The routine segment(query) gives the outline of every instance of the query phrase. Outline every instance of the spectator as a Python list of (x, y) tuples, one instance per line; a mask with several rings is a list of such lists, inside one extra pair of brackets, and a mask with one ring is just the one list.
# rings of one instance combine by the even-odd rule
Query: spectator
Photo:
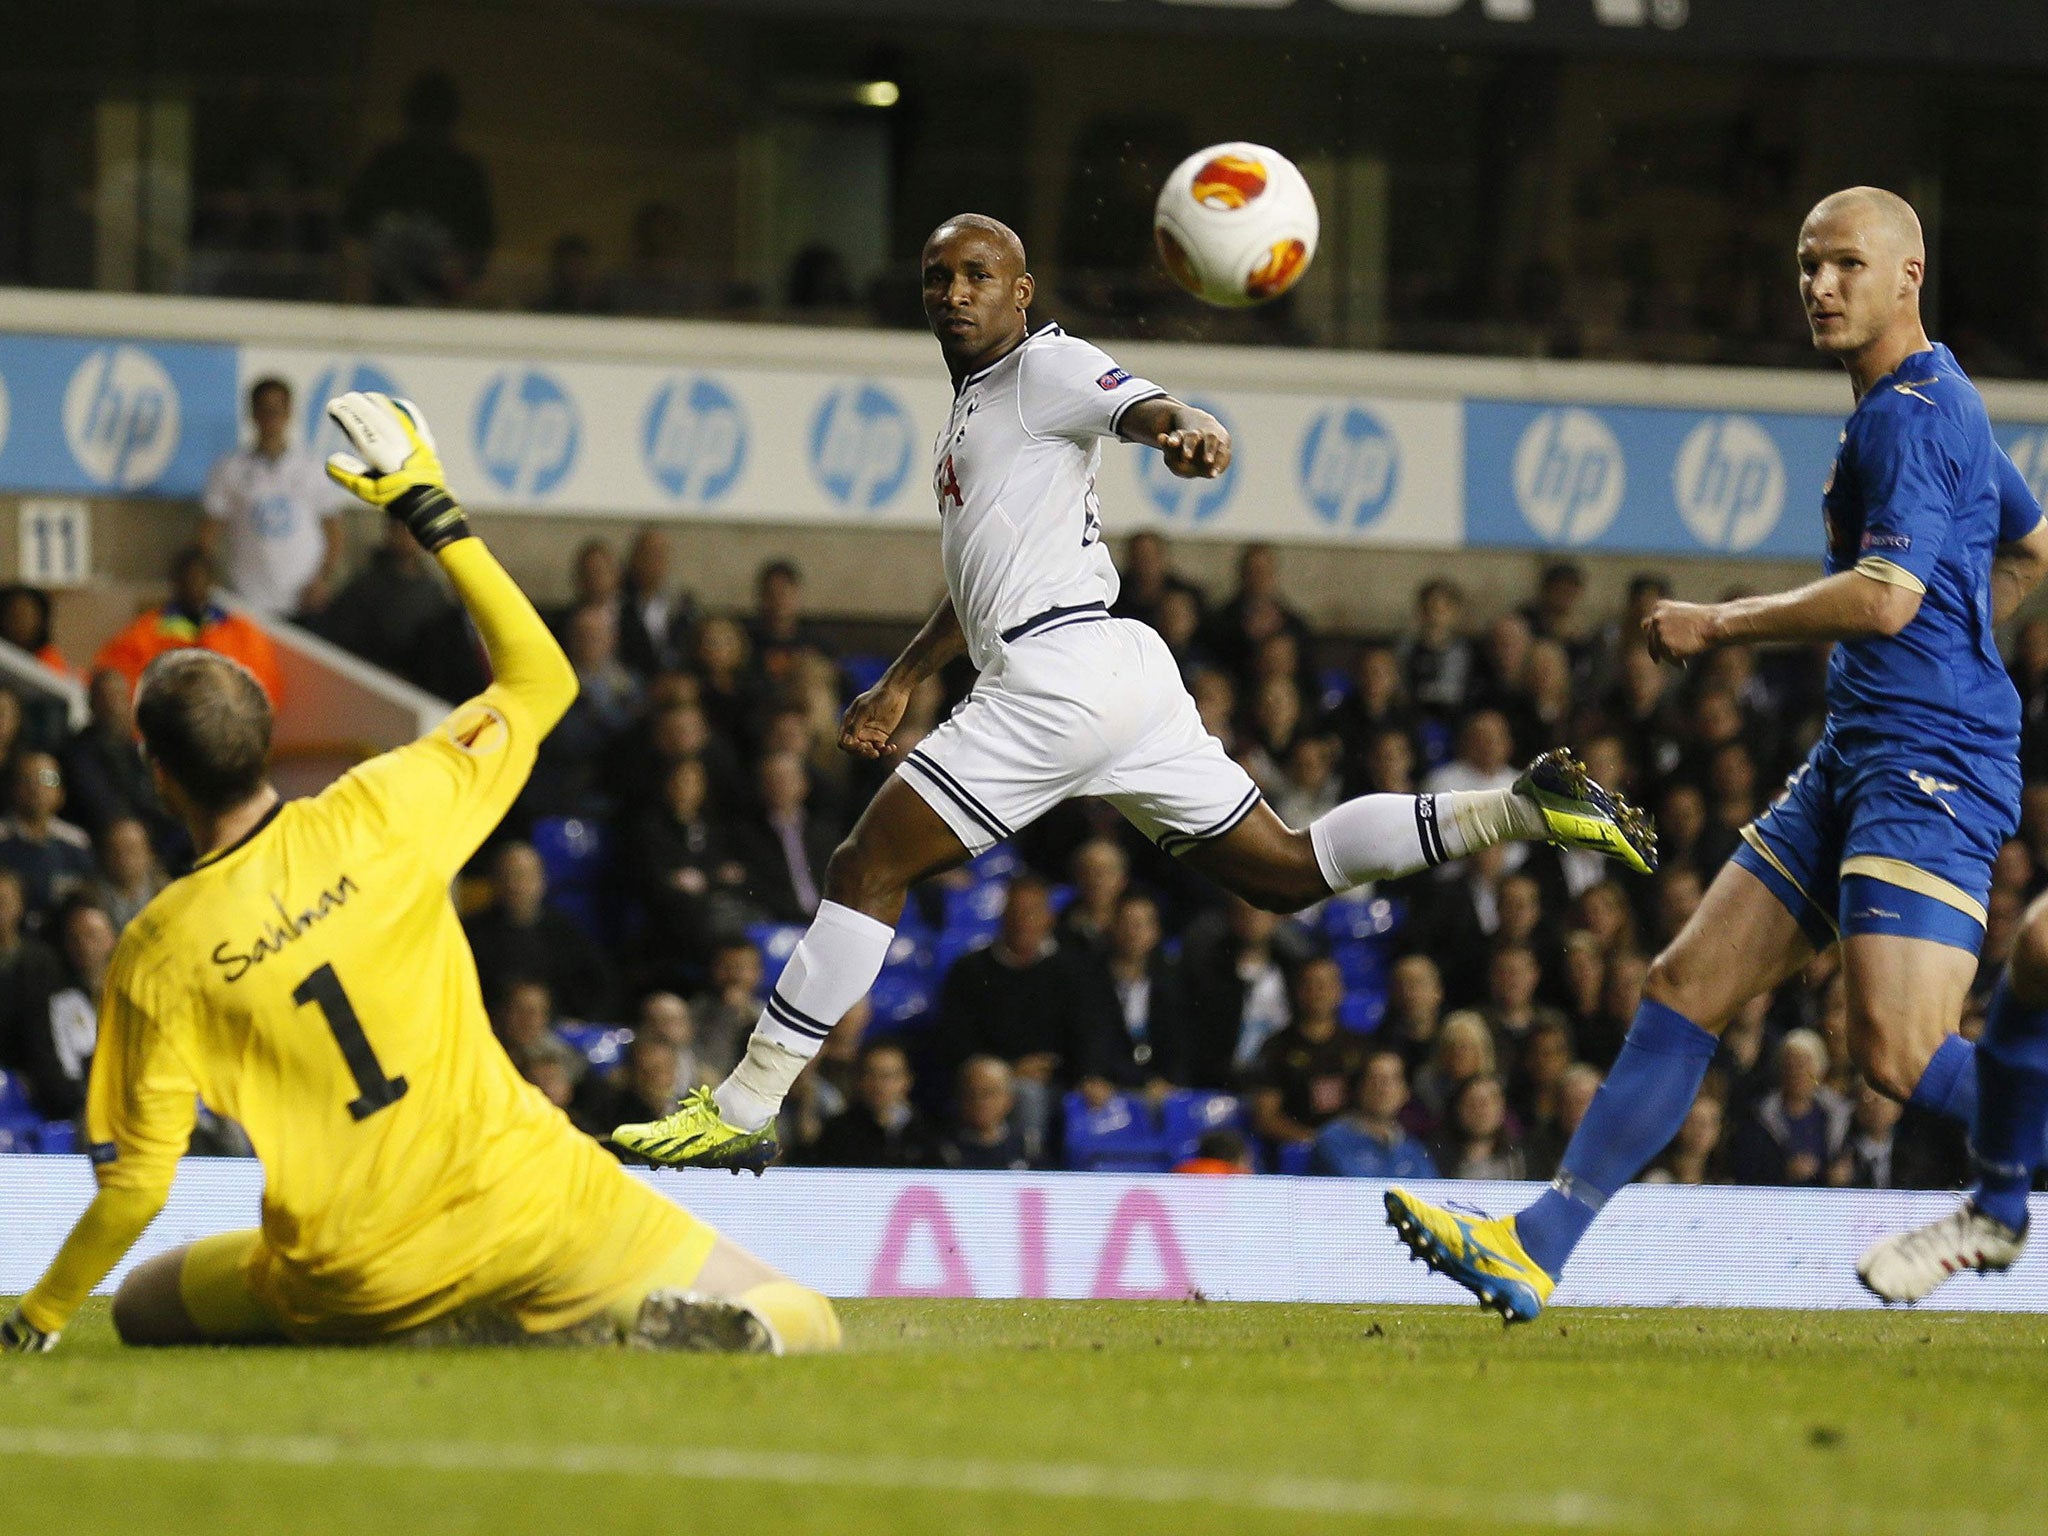
[(1289, 1015), (1288, 988), (1281, 962), (1299, 958), (1286, 950), (1291, 939), (1275, 915), (1228, 896), (1219, 914), (1199, 919), (1189, 927), (1183, 950), (1183, 972), (1190, 999), (1194, 1026), (1190, 1063), (1195, 1087), (1223, 1088), (1254, 1063), (1265, 1044), (1286, 1026)]
[(659, 200), (642, 203), (634, 215), (630, 235), (630, 253), (627, 265), (613, 276), (607, 288), (606, 307), (610, 312), (623, 315), (657, 317), (688, 315), (710, 308), (716, 295), (689, 275), (681, 213), (673, 204)]
[(67, 677), (71, 675), (70, 664), (52, 640), (52, 603), (48, 592), (26, 584), (0, 586), (0, 640), (26, 652), (44, 666)]
[(102, 876), (100, 883), (101, 901), (117, 935), (122, 932), (166, 883), (144, 824), (135, 818), (120, 818), (106, 824), (98, 840), (97, 850)]
[(612, 813), (614, 806), (605, 770), (616, 744), (632, 725), (639, 697), (639, 682), (616, 658), (617, 614), (612, 606), (589, 605), (568, 616), (563, 646), (578, 679), (579, 692), (554, 730), (542, 742), (524, 799), (533, 814), (602, 817)]
[(1200, 588), (1174, 572), (1166, 539), (1155, 531), (1141, 530), (1128, 538), (1119, 570), (1121, 580), (1118, 598), (1111, 611), (1118, 617), (1133, 618), (1160, 630), (1161, 607), (1169, 593), (1179, 592), (1190, 600), (1197, 625), (1203, 620), (1205, 601)]
[(1377, 643), (1363, 647), (1354, 666), (1353, 688), (1329, 715), (1327, 726), (1338, 738), (1343, 758), (1346, 793), (1352, 795), (1380, 790), (1384, 787), (1372, 781), (1367, 765), (1368, 756), (1382, 733), (1394, 733), (1408, 743), (1412, 763), (1413, 714), (1404, 691), (1400, 660), (1391, 646)]
[(94, 673), (88, 689), (89, 720), (67, 742), (62, 764), (71, 819), (90, 835), (97, 836), (116, 820), (135, 819), (143, 821), (161, 857), (182, 862), (190, 853), (189, 835), (161, 803), (136, 731), (129, 680), (117, 670), (101, 669)]
[(11, 785), (16, 755), (26, 743), (24, 728), (24, 713), (20, 697), (9, 688), (0, 687), (0, 773), (5, 775), (0, 781)]
[(460, 700), (482, 690), (486, 680), (466, 618), (448, 593), (427, 556), (401, 520), (386, 519), (383, 538), (360, 569), (307, 625), (332, 643), (438, 697)]
[(464, 303), (474, 295), (496, 242), (497, 232), (489, 178), (481, 162), (453, 142), (462, 107), (456, 84), (447, 74), (434, 69), (415, 76), (402, 102), (404, 134), (374, 152), (348, 191), (342, 226), (349, 243), (351, 296), (381, 304), (440, 306)]
[(1475, 1077), (1496, 1075), (1497, 1057), (1493, 1037), (1480, 1013), (1464, 1009), (1445, 1019), (1427, 1064), (1415, 1076), (1416, 1123), (1441, 1129), (1447, 1122), (1453, 1102), (1465, 1083)]
[(1338, 748), (1334, 738), (1303, 734), (1294, 738), (1272, 787), (1271, 801), (1276, 814), (1290, 827), (1305, 828), (1335, 808), (1343, 797), (1338, 770)]
[(666, 1042), (675, 1052), (676, 1072), (669, 1096), (671, 1106), (687, 1092), (714, 1080), (697, 1056), (692, 1012), (685, 999), (671, 991), (655, 990), (641, 998), (634, 1025), (635, 1037), (646, 1036)]
[(1496, 946), (1488, 962), (1487, 1001), (1479, 1011), (1494, 1036), (1499, 1053), (1512, 1059), (1536, 1029), (1543, 1028), (1567, 1029), (1564, 1013), (1536, 1000), (1542, 974), (1534, 951), (1525, 944), (1507, 943)]
[(1604, 968), (1599, 1010), (1591, 1020), (1575, 1026), (1574, 1035), (1579, 1056), (1605, 1073), (1616, 1059), (1641, 1001), (1649, 964), (1637, 951), (1624, 949), (1609, 955)]
[(1827, 1181), (1830, 1186), (1874, 1189), (1902, 1187), (1895, 1175), (1894, 1146), (1903, 1111), (1902, 1105), (1878, 1092), (1869, 1082), (1857, 1083), (1848, 1135), (1844, 1146), (1828, 1165)]
[(1399, 654), (1406, 694), (1416, 708), (1447, 722), (1461, 712), (1476, 681), (1475, 659), (1470, 642), (1459, 633), (1464, 607), (1464, 593), (1447, 578), (1432, 578), (1417, 591), (1415, 629), (1404, 638)]
[(210, 557), (196, 545), (177, 552), (170, 569), (171, 591), (165, 603), (144, 612), (106, 643), (94, 661), (94, 670), (111, 669), (121, 673), (133, 688), (150, 661), (168, 651), (195, 646), (213, 651), (241, 663), (254, 675), (274, 705), (282, 701), (282, 675), (273, 643), (262, 628), (244, 615), (228, 611), (212, 599), (216, 571)]
[(23, 881), (15, 870), (0, 864), (0, 1069), (22, 1071), (32, 1012), (31, 999), (45, 994), (60, 965), (54, 952), (39, 939), (25, 932), (26, 906)]
[(1528, 1176), (1535, 1178), (1553, 1177), (1565, 1151), (1603, 1081), (1602, 1072), (1586, 1063), (1576, 1062), (1566, 1069), (1560, 1080), (1554, 1113), (1534, 1126), (1527, 1143)]
[(1390, 971), (1388, 1005), (1377, 1037), (1400, 1053), (1411, 1074), (1434, 1052), (1441, 1028), (1444, 991), (1439, 967), (1428, 954), (1410, 953), (1396, 960)]
[(1509, 1108), (1520, 1124), (1532, 1131), (1556, 1120), (1564, 1076), (1573, 1062), (1573, 1047), (1569, 1028), (1560, 1014), (1533, 1025), (1521, 1039), (1513, 1054), (1514, 1069), (1509, 1081)]
[(560, 314), (596, 314), (604, 312), (604, 295), (597, 275), (594, 251), (590, 240), (581, 233), (567, 232), (557, 237), (550, 246), (548, 269), (542, 286), (530, 306), (538, 312)]
[(1401, 1117), (1409, 1101), (1407, 1073), (1399, 1051), (1381, 1048), (1371, 1052), (1358, 1078), (1352, 1109), (1323, 1126), (1314, 1139), (1309, 1169), (1312, 1174), (1383, 1179), (1424, 1179), (1437, 1177), (1436, 1167), (1425, 1147), (1405, 1130)]
[(1818, 1187), (1846, 1145), (1853, 1111), (1847, 1101), (1824, 1083), (1829, 1059), (1824, 1040), (1809, 1028), (1792, 1029), (1779, 1044), (1776, 1060), (1777, 1086), (1735, 1129), (1730, 1146), (1731, 1171), (1739, 1184)]
[(1239, 557), (1237, 592), (1215, 612), (1209, 624), (1208, 649), (1226, 670), (1241, 677), (1248, 675), (1257, 647), (1271, 635), (1286, 632), (1305, 650), (1311, 634), (1305, 620), (1282, 599), (1277, 553), (1270, 544), (1246, 544)]
[(733, 935), (715, 942), (709, 962), (709, 985), (693, 1006), (698, 1054), (707, 1072), (721, 1077), (739, 1062), (764, 1005), (764, 971), (760, 952), (749, 939)]
[(697, 627), (694, 667), (700, 681), (700, 700), (713, 729), (738, 751), (751, 752), (757, 744), (759, 717), (765, 700), (758, 675), (754, 672), (745, 631), (730, 618), (712, 618)]
[(745, 632), (760, 673), (772, 684), (780, 687), (793, 679), (797, 667), (804, 656), (829, 654), (829, 649), (803, 613), (803, 577), (800, 567), (785, 558), (766, 562), (757, 573), (755, 585), (756, 611)]
[(571, 1116), (577, 1090), (587, 1071), (588, 1064), (584, 1057), (561, 1039), (550, 1036), (531, 1048), (520, 1051), (513, 1059), (522, 1077), (537, 1088), (552, 1106)]
[(1571, 561), (1557, 561), (1546, 566), (1541, 574), (1537, 598), (1519, 610), (1533, 636), (1571, 647), (1582, 647), (1586, 641), (1584, 621), (1580, 608), (1586, 585), (1583, 569)]
[(867, 1044), (861, 1055), (851, 1106), (828, 1122), (810, 1153), (810, 1160), (825, 1167), (932, 1168), (944, 1163), (945, 1143), (935, 1126), (910, 1100), (914, 1079), (902, 1047), (881, 1040)]
[(944, 1158), (948, 1166), (976, 1170), (1025, 1170), (1033, 1165), (1014, 1115), (1016, 1102), (1013, 1075), (1008, 1064), (992, 1056), (974, 1056), (963, 1063), (958, 1074), (955, 1116)]
[(644, 679), (676, 669), (683, 663), (697, 614), (690, 594), (673, 588), (671, 576), (671, 545), (667, 532), (651, 524), (637, 532), (630, 547), (624, 577), (618, 595), (618, 656), (623, 665)]
[(1216, 671), (1219, 665), (1208, 649), (1203, 631), (1204, 615), (1201, 602), (1193, 593), (1170, 587), (1161, 595), (1151, 623), (1165, 644), (1183, 678), (1191, 682), (1197, 672), (1205, 670)]
[(1497, 1076), (1484, 1072), (1460, 1083), (1449, 1104), (1444, 1128), (1434, 1158), (1444, 1178), (1514, 1181), (1526, 1178), (1526, 1156), (1507, 1123), (1505, 1093)]
[(620, 603), (623, 578), (617, 554), (609, 543), (600, 537), (584, 540), (578, 548), (571, 567), (572, 597), (568, 603), (550, 612), (547, 623), (560, 639), (566, 636), (569, 623), (577, 612), (591, 608), (608, 608)]
[(1100, 992), (1080, 963), (1056, 943), (1048, 887), (1035, 877), (1023, 876), (1010, 884), (996, 940), (956, 961), (942, 983), (937, 1011), (946, 1046), (958, 1056), (988, 1054), (1009, 1063), (1017, 1080), (1018, 1115), (1028, 1146), (1041, 1145), (1049, 1127), (1054, 1091), (1080, 1074), (1079, 1050), (1103, 1026)]
[(57, 817), (65, 802), (64, 779), (56, 758), (46, 752), (28, 751), (17, 756), (12, 788), (11, 817), (0, 821), (0, 867), (10, 868), (20, 877), (26, 908), (26, 931), (40, 933), (59, 904), (96, 874), (89, 837), (78, 827)]
[(536, 980), (546, 984), (554, 1003), (575, 1019), (602, 1020), (612, 1016), (614, 988), (609, 962), (584, 930), (573, 919), (544, 905), (547, 875), (539, 856), (529, 843), (509, 842), (499, 850), (492, 871), (489, 905), (464, 921), (464, 930), (475, 957), (487, 1000), (501, 1000), (515, 981)]
[(837, 831), (809, 811), (809, 774), (802, 761), (793, 753), (779, 752), (762, 759), (759, 771), (760, 816), (737, 840), (738, 855), (746, 871), (746, 894), (772, 922), (802, 923), (815, 914), (821, 900), (826, 868), (838, 840)]
[(709, 813), (707, 769), (699, 758), (682, 758), (668, 771), (660, 808), (642, 813), (634, 823), (629, 850), (634, 886), (647, 919), (641, 940), (649, 971), (664, 978), (701, 977), (715, 938), (742, 925), (742, 893), (746, 870), (734, 856), (725, 822)]
[(1175, 1165), (1172, 1171), (1177, 1174), (1200, 1176), (1245, 1176), (1256, 1172), (1249, 1146), (1241, 1134), (1228, 1128), (1219, 1128), (1205, 1133), (1199, 1138), (1194, 1155)]
[[(1514, 742), (1506, 720), (1497, 710), (1481, 709), (1468, 716), (1459, 730), (1454, 759), (1431, 772), (1424, 781), (1425, 793), (1510, 789), (1520, 775), (1511, 758)], [(1520, 849), (1520, 844), (1499, 846)]]
[(556, 1029), (556, 1011), (553, 995), (546, 982), (536, 979), (520, 979), (507, 984), (491, 1013), (494, 1031), (508, 1055), (516, 1062), (525, 1053), (545, 1048), (551, 1043), (566, 1044)]
[(872, 1016), (871, 1007), (865, 999), (854, 1006), (830, 1032), (816, 1057), (796, 1080), (781, 1114), (781, 1137), (786, 1147), (805, 1150), (816, 1143), (825, 1122), (844, 1111), (852, 1102), (861, 1051)]
[(229, 588), (245, 607), (267, 619), (320, 610), (329, 602), (345, 545), (344, 513), (354, 502), (327, 477), (321, 456), (293, 441), (293, 394), (285, 380), (267, 375), (250, 387), (248, 402), (255, 440), (215, 462), (203, 492), (198, 546), (211, 562), (221, 563), (223, 539)]
[(1161, 951), (1162, 931), (1157, 903), (1141, 893), (1127, 892), (1119, 901), (1107, 937), (1107, 951), (1100, 959), (1114, 1003), (1098, 1010), (1100, 1029), (1085, 1049), (1086, 1072), (1106, 1088), (1145, 1089), (1155, 1100), (1172, 1088), (1189, 1084), (1191, 1077), (1188, 1006), (1178, 964)]
[(28, 997), (26, 1033), (19, 1047), (26, 1087), (37, 1112), (47, 1120), (71, 1120), (83, 1112), (90, 1063), (96, 1045), (98, 1013), (105, 979), (117, 940), (106, 913), (89, 894), (76, 893), (65, 900), (51, 921), (59, 965), (43, 975), (44, 984)]
[(1063, 943), (1098, 953), (1106, 951), (1120, 904), (1129, 889), (1129, 861), (1120, 845), (1110, 836), (1097, 836), (1081, 844), (1072, 855), (1070, 866), (1074, 895), (1057, 922), (1057, 934)]
[(1364, 1038), (1341, 1028), (1337, 1019), (1344, 995), (1343, 978), (1334, 961), (1320, 958), (1303, 963), (1294, 979), (1294, 1021), (1264, 1044), (1249, 1075), (1249, 1122), (1254, 1132), (1272, 1143), (1311, 1143), (1319, 1129), (1340, 1113), (1370, 1050)]
[(638, 1124), (661, 1119), (673, 1110), (677, 1097), (675, 1088), (684, 1068), (677, 1048), (669, 1039), (651, 1030), (637, 1031), (625, 1049), (617, 1074), (609, 1079), (587, 1074), (578, 1088), (571, 1117), (588, 1132), (602, 1140), (621, 1124)]

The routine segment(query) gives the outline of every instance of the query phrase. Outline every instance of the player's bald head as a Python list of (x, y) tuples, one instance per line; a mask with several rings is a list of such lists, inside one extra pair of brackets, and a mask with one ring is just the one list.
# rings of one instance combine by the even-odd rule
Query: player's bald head
[(273, 720), (270, 704), (255, 676), (237, 661), (210, 651), (189, 647), (160, 655), (146, 668), (139, 683), (135, 709), (136, 723), (150, 757), (200, 809), (218, 814), (244, 803), (262, 789), (269, 753)]
[(974, 213), (962, 213), (949, 218), (934, 229), (924, 245), (929, 253), (964, 237), (978, 237), (993, 250), (1008, 270), (1007, 275), (1020, 275), (1027, 270), (1026, 254), (1020, 237), (1005, 223), (990, 216)]
[(1917, 213), (1905, 199), (1885, 189), (1857, 185), (1831, 194), (1814, 206), (1801, 227), (1802, 243), (1811, 235), (1825, 233), (1838, 238), (1848, 237), (1882, 250), (1896, 259), (1925, 261), (1925, 237)]

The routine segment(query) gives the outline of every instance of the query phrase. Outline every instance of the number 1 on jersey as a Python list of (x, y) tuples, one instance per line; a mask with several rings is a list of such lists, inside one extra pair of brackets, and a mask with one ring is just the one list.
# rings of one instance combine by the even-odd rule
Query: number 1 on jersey
[(405, 1077), (388, 1078), (363, 1031), (361, 1023), (332, 966), (324, 963), (307, 977), (292, 994), (296, 1004), (317, 1006), (325, 1017), (358, 1088), (360, 1096), (347, 1106), (354, 1120), (360, 1121), (405, 1096), (409, 1086)]

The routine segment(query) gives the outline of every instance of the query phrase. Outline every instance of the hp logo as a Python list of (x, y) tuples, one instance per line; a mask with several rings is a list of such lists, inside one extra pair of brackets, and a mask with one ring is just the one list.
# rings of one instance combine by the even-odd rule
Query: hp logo
[(175, 454), (181, 430), (180, 396), (162, 365), (151, 353), (128, 344), (96, 348), (79, 365), (66, 387), (63, 404), (63, 425), (68, 446), (80, 468), (97, 484), (129, 489), (151, 483), (161, 475)]
[(820, 484), (833, 500), (856, 511), (873, 511), (894, 498), (904, 486), (911, 460), (911, 428), (908, 414), (891, 393), (872, 383), (836, 387), (825, 396), (813, 418), (810, 440), (812, 468)]
[(741, 407), (725, 388), (710, 378), (675, 378), (663, 384), (653, 396), (645, 414), (642, 433), (642, 458), (651, 477), (669, 496), (702, 505), (715, 502), (733, 488), (744, 467), (748, 443), (747, 421)]
[(1619, 444), (1609, 427), (1591, 412), (1575, 407), (1542, 411), (1524, 431), (1515, 451), (1513, 468), (1515, 497), (1526, 523), (1548, 542), (1575, 545), (1590, 543), (1607, 530), (1619, 510), (1625, 489), (1625, 464)]
[(304, 402), (304, 439), (310, 450), (323, 459), (333, 452), (347, 450), (349, 446), (338, 429), (325, 414), (328, 401), (349, 392), (381, 393), (393, 397), (402, 397), (405, 391), (391, 375), (371, 363), (331, 363), (317, 374), (308, 388)]
[(1683, 443), (1673, 470), (1673, 495), (1682, 518), (1695, 539), (1709, 549), (1739, 552), (1754, 548), (1774, 530), (1784, 507), (1785, 475), (1781, 457), (1775, 443), (1754, 419), (1739, 415), (1709, 417), (1694, 427)]
[(1301, 444), (1298, 473), (1303, 495), (1321, 520), (1338, 527), (1364, 528), (1381, 516), (1391, 503), (1399, 486), (1400, 466), (1399, 443), (1374, 412), (1355, 404), (1322, 412), (1309, 427)]
[[(1192, 524), (1205, 522), (1222, 512), (1233, 495), (1238, 477), (1237, 445), (1233, 431), (1233, 461), (1221, 476), (1214, 479), (1185, 479), (1174, 475), (1166, 466), (1162, 455), (1153, 451), (1142, 452), (1138, 466), (1140, 485), (1160, 515), (1177, 522)], [(1213, 402), (1190, 399), (1185, 402), (1216, 417), (1231, 431), (1230, 424)]]
[(474, 427), (477, 456), (486, 472), (501, 490), (516, 496), (544, 496), (558, 487), (573, 468), (580, 435), (580, 424), (574, 402), (553, 377), (536, 369), (496, 374), (481, 395)]

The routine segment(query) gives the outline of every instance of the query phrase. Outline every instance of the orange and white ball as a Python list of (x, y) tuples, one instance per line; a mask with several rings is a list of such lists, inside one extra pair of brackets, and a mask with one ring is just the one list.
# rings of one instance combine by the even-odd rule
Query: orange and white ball
[(1305, 273), (1316, 249), (1320, 222), (1314, 198), (1298, 168), (1276, 150), (1250, 142), (1214, 144), (1185, 159), (1167, 178), (1155, 205), (1155, 237), (1164, 266), (1180, 285), (1202, 300), (1222, 307), (1250, 307), (1286, 292)]

